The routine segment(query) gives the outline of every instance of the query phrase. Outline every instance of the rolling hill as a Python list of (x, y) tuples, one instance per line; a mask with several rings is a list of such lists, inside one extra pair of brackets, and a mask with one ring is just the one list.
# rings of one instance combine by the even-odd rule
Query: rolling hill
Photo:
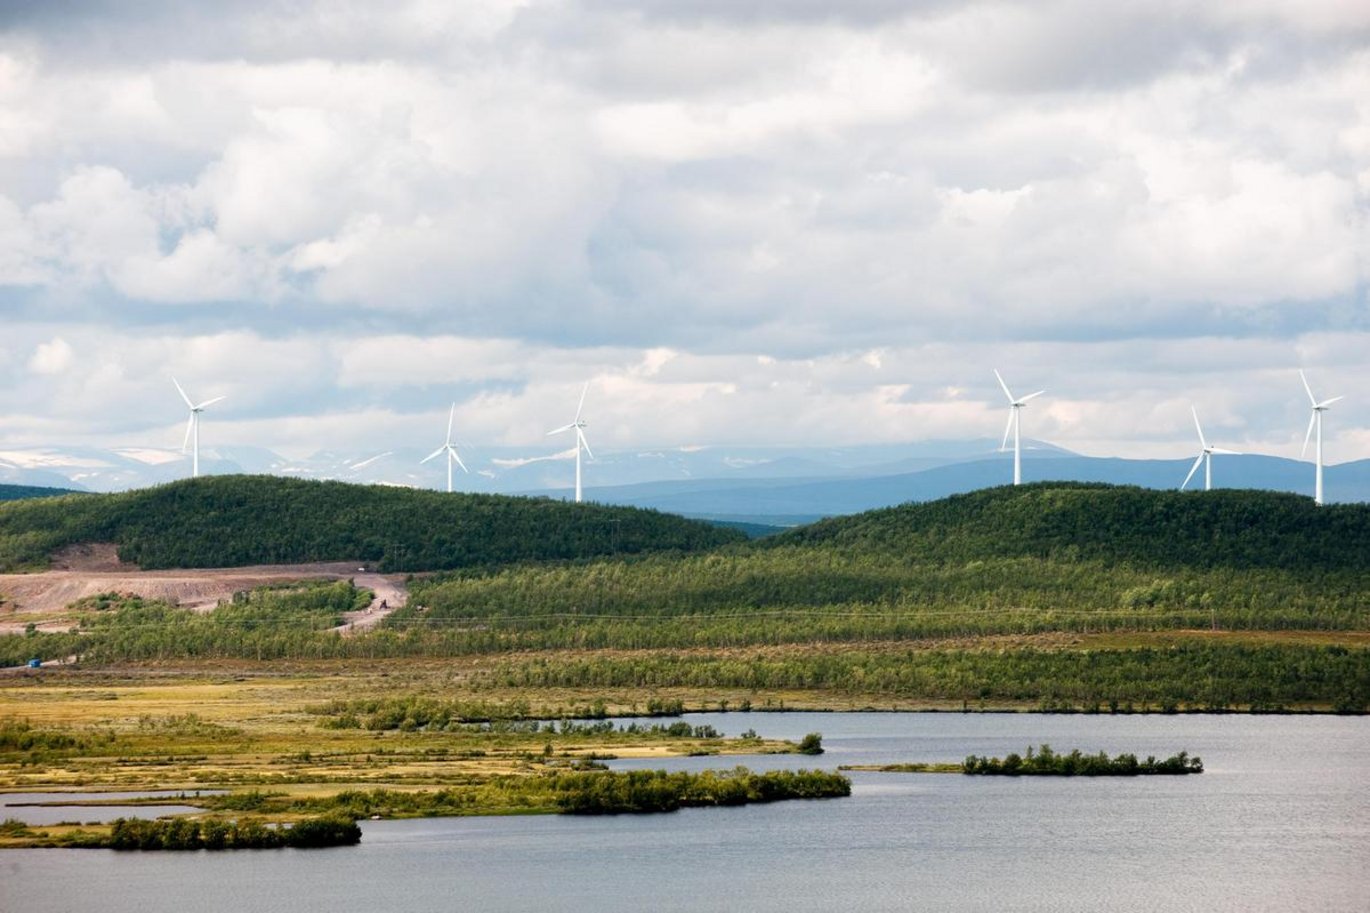
[(35, 498), (52, 497), (77, 493), (74, 489), (69, 489), (22, 485), (0, 484), (0, 502)]
[(42, 567), (56, 549), (79, 543), (116, 542), (121, 559), (146, 568), (234, 567), (255, 564), (358, 560), (392, 571), (443, 569), (532, 560), (580, 558), (617, 553), (630, 554), (661, 549), (694, 550), (742, 540), (740, 532), (648, 510), (495, 495), (472, 495), (259, 476), (220, 476), (188, 480), (122, 494), (86, 494), (0, 503), (0, 569)]
[(465, 497), (321, 483), (209, 478), (120, 496), (85, 496), (0, 505), (0, 545), (44, 556), (56, 542), (112, 538), (131, 557), (156, 565), (314, 559), (355, 555), (401, 567), (442, 566), (450, 572), (411, 579), (409, 603), (357, 637), (338, 634), (332, 598), (353, 605), (360, 595), (347, 582), (288, 594), (258, 594), (203, 615), (123, 596), (73, 608), (73, 629), (0, 638), (0, 665), (72, 655), (97, 663), (222, 657), (244, 660), (491, 656), (473, 674), (489, 689), (511, 689), (520, 697), (549, 688), (571, 689), (589, 699), (619, 688), (634, 701), (666, 687), (731, 701), (800, 695), (848, 695), (872, 707), (906, 700), (986, 707), (1286, 710), (1299, 707), (1362, 713), (1370, 704), (1370, 585), (1363, 557), (1370, 552), (1370, 505), (1316, 507), (1305, 497), (1257, 491), (1166, 492), (1073, 483), (1005, 487), (829, 520), (758, 541), (661, 514), (523, 499)]
[(1370, 552), (1370, 505), (1315, 505), (1310, 498), (1270, 491), (1215, 490), (1210, 492), (1159, 491), (1099, 484), (1040, 483), (987, 489), (924, 503), (914, 503), (826, 520), (766, 540), (770, 548), (796, 544), (830, 547), (845, 551), (896, 550), (921, 557), (963, 561), (1013, 557), (1120, 562), (1159, 567), (1279, 568), (1294, 571), (1322, 569), (1363, 570)]
[[(543, 619), (585, 638), (586, 621), (562, 622), (576, 612), (590, 611), (601, 645), (716, 645), (1023, 632), (1166, 628), (1215, 624), (1252, 629), (1363, 629), (1367, 626), (1365, 556), (1370, 553), (1370, 505), (1315, 507), (1307, 498), (1268, 492), (1175, 493), (1097, 485), (1041, 484), (997, 489), (833, 519), (744, 545), (690, 555), (649, 555), (627, 560), (602, 559), (580, 568), (551, 565), (485, 569), (423, 584), (422, 602), (432, 609), (426, 620)], [(560, 643), (547, 627), (510, 635), (519, 645)]]

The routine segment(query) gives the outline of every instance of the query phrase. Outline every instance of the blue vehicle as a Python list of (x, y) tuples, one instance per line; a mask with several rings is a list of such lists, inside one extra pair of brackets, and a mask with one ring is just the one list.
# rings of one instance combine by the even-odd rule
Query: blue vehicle
[(42, 664), (41, 660), (37, 658), (29, 659), (28, 664), (27, 664), (29, 668), (41, 668)]

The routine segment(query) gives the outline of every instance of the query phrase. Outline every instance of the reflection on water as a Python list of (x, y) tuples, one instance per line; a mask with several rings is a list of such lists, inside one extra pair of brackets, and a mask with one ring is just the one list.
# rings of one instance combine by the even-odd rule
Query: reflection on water
[[(361, 846), (315, 851), (165, 854), (38, 850), (0, 852), (0, 908), (37, 912), (99, 907), (111, 911), (483, 910), (597, 911), (1064, 910), (1363, 910), (1370, 890), (1370, 719), (1321, 717), (1077, 716), (921, 714), (760, 714), (692, 715), (730, 734), (753, 728), (764, 736), (796, 738), (821, 730), (828, 753), (819, 757), (770, 756), (742, 759), (754, 768), (959, 759), (968, 753), (1000, 755), (1046, 741), (1058, 749), (1168, 755), (1183, 748), (1204, 758), (1202, 776), (1084, 780), (855, 773), (849, 799), (600, 818), (520, 817), (364, 822)], [(681, 758), (672, 767), (733, 766), (737, 757)], [(614, 766), (665, 766), (623, 761)]]
[(129, 800), (149, 798), (164, 798), (173, 799), (196, 795), (212, 795), (224, 792), (213, 790), (160, 790), (135, 792), (57, 792), (35, 793), (0, 793), (0, 820), (16, 819), (30, 825), (49, 825), (64, 822), (91, 823), (112, 821), (118, 818), (154, 818), (168, 815), (197, 813), (203, 811), (196, 807), (178, 804), (97, 805), (93, 806), (78, 803), (107, 800)]

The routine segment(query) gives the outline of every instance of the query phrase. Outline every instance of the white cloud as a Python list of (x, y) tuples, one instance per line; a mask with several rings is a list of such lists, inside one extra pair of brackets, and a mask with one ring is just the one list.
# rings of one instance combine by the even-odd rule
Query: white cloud
[[(1297, 402), (1271, 415), (1260, 397), (1280, 401), (1299, 362), (1348, 387), (1364, 382), (1364, 336), (1370, 325), (1370, 32), (1364, 5), (1340, 0), (1119, 3), (1104, 18), (1085, 0), (908, 4), (599, 3), (402, 0), (385, 6), (233, 1), (210, 16), (173, 3), (133, 16), (117, 3), (33, 6), (0, 36), (0, 300), (14, 357), (1, 362), (0, 414), (22, 434), (132, 434), (168, 392), (167, 372), (225, 401), (221, 429), (302, 446), (307, 437), (418, 433), (453, 398), (474, 436), (521, 445), (540, 440), (591, 377), (595, 441), (609, 446), (997, 435), (1003, 424), (990, 364), (1057, 392), (1032, 415), (1034, 432), (1101, 452), (1187, 446), (1190, 397), (1241, 446), (1283, 448), (1301, 431)], [(1366, 454), (1349, 407), (1336, 434)], [(82, 356), (44, 375), (62, 343)]]
[(51, 341), (38, 345), (29, 361), (29, 369), (35, 373), (43, 375), (54, 375), (64, 373), (71, 365), (74, 358), (74, 352), (71, 346), (64, 340), (60, 338), (55, 338)]

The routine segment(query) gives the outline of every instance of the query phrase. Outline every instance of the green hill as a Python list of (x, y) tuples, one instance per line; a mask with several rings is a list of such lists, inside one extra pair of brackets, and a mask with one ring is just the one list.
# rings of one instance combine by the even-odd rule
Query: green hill
[(35, 486), (7, 484), (0, 484), (0, 502), (35, 498), (50, 497), (78, 493), (73, 490)]
[(743, 534), (655, 511), (526, 498), (463, 494), (256, 476), (215, 476), (118, 494), (65, 496), (0, 504), (0, 570), (44, 566), (53, 550), (80, 542), (115, 542), (121, 558), (147, 568), (237, 567), (250, 564), (350, 560), (374, 563), (384, 570), (436, 570), (535, 560), (559, 560), (667, 549), (695, 550), (741, 540)]
[(1160, 567), (1327, 569), (1363, 569), (1370, 560), (1370, 504), (1316, 506), (1309, 498), (1277, 492), (1241, 490), (1202, 492), (1163, 491), (1096, 484), (1042, 483), (1017, 487), (1008, 486), (822, 521), (769, 540), (774, 548), (799, 544), (849, 550), (898, 551), (921, 559), (966, 560), (1014, 557), (1111, 560)]
[(1257, 630), (1367, 630), (1370, 583), (1365, 564), (1370, 551), (1370, 506), (1314, 507), (1309, 499), (1259, 492), (1217, 492), (1189, 495), (1105, 486), (1038, 485), (1006, 488), (826, 521), (773, 537), (708, 553), (599, 560), (584, 566), (544, 565), (470, 571), (419, 585), (426, 626), (480, 624), (487, 641), (489, 620), (501, 620), (504, 641), (519, 648), (577, 645), (670, 647), (887, 640), (931, 637), (1206, 628)]
[(888, 700), (1060, 708), (1317, 708), (1359, 712), (1370, 706), (1369, 506), (1315, 508), (1306, 498), (1256, 492), (1175, 493), (1067, 484), (1005, 488), (832, 520), (757, 541), (673, 516), (539, 500), (465, 496), (274, 479), (216, 477), (118, 496), (87, 496), (0, 505), (0, 557), (11, 563), (37, 560), (62, 543), (116, 540), (126, 557), (154, 567), (353, 557), (403, 568), (452, 569), (411, 581), (409, 602), (369, 632), (350, 638), (329, 632), (340, 610), (365, 597), (343, 583), (290, 594), (262, 593), (206, 616), (116, 597), (75, 609), (76, 630), (0, 639), (0, 664), (80, 654), (92, 662), (211, 657), (258, 659), (502, 656), (479, 671), (483, 688), (621, 690), (635, 696), (670, 687), (736, 701), (783, 693), (841, 695), (877, 706)]

